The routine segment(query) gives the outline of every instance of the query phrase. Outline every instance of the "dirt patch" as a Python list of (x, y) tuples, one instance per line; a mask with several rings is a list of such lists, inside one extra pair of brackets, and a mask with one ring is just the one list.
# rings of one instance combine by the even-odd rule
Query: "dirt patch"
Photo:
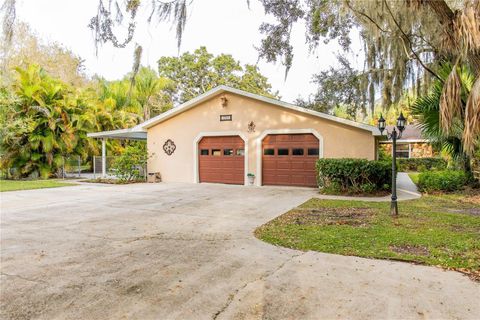
[(319, 192), (320, 194), (329, 195), (343, 196), (358, 197), (381, 197), (386, 196), (392, 194), (388, 191), (386, 190), (378, 190), (373, 192), (367, 193), (349, 191), (341, 192), (334, 192), (327, 190), (320, 190)]
[(477, 195), (469, 196), (468, 196), (463, 199), (463, 202), (471, 204), (478, 205), (480, 206), (480, 194)]
[(401, 254), (410, 254), (420, 256), (427, 256), (430, 254), (429, 250), (425, 246), (405, 245), (394, 245), (389, 247), (393, 252)]
[(444, 210), (450, 213), (455, 213), (472, 215), (476, 216), (480, 216), (480, 208), (467, 208), (457, 209), (447, 208)]
[(359, 226), (359, 227), (368, 225), (374, 213), (372, 209), (368, 208), (318, 208), (313, 209), (297, 208), (279, 218), (280, 222), (284, 224), (311, 225), (342, 225)]

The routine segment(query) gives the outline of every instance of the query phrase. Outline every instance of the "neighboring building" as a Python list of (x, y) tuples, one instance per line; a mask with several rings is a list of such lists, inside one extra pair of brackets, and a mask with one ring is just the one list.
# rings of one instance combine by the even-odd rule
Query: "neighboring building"
[[(397, 145), (396, 152), (397, 158), (419, 158), (432, 157), (436, 155), (431, 145), (428, 140), (422, 137), (421, 130), (418, 126), (412, 125), (407, 125), (402, 135), (401, 139), (397, 140)], [(379, 140), (379, 148), (389, 155), (392, 153), (392, 140)], [(387, 126), (388, 132), (392, 132), (394, 126)]]
[(373, 160), (377, 157), (376, 151), (377, 139), (380, 133), (376, 127), (336, 117), (258, 95), (224, 86), (220, 86), (131, 129), (90, 134), (89, 137), (123, 139), (147, 139), (147, 146), (150, 157), (148, 163), (148, 173), (159, 172), (164, 182), (208, 182), (238, 184), (248, 184), (247, 173), (255, 174), (255, 185), (277, 185), (316, 186), (315, 162), (319, 158), (361, 158)]

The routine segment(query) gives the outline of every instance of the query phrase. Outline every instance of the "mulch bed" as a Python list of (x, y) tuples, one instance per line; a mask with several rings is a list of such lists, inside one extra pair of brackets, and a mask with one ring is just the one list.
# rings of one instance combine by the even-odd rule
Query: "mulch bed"
[(147, 181), (142, 180), (124, 181), (119, 180), (115, 179), (108, 179), (96, 178), (98, 179), (93, 179), (83, 180), (82, 182), (94, 183), (113, 184), (126, 184), (143, 183)]
[(278, 220), (283, 224), (312, 225), (348, 225), (361, 227), (368, 225), (368, 223), (374, 215), (374, 211), (369, 208), (323, 208), (319, 209), (297, 208), (278, 218)]

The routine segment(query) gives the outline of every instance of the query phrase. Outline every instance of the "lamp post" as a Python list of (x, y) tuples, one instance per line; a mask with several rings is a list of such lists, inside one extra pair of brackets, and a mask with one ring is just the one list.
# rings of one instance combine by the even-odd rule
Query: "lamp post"
[(392, 185), (391, 208), (391, 215), (398, 216), (397, 196), (396, 191), (396, 141), (401, 138), (403, 130), (405, 130), (406, 120), (403, 115), (403, 113), (400, 113), (400, 116), (397, 118), (396, 129), (395, 126), (390, 134), (386, 128), (386, 122), (382, 115), (378, 121), (378, 128), (381, 134), (385, 131), (387, 139), (392, 139)]

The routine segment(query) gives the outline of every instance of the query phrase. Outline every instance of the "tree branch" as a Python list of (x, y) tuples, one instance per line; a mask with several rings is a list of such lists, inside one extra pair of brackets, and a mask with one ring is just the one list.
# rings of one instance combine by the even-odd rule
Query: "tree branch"
[(442, 82), (444, 81), (431, 69), (423, 63), (423, 62), (413, 48), (412, 44), (408, 36), (403, 30), (395, 18), (386, 0), (383, 0), (386, 7), (393, 21), (403, 36), (402, 41), (407, 41), (409, 45), (411, 51), (417, 60), (421, 64), (424, 69), (430, 73), (435, 77)]
[(368, 20), (372, 23), (381, 31), (385, 33), (389, 33), (389, 31), (385, 30), (384, 29), (380, 27), (380, 25), (369, 16), (363, 12), (359, 11), (355, 9), (351, 6), (349, 1), (347, 0), (346, 3), (347, 7), (355, 13), (356, 13), (362, 16)]

